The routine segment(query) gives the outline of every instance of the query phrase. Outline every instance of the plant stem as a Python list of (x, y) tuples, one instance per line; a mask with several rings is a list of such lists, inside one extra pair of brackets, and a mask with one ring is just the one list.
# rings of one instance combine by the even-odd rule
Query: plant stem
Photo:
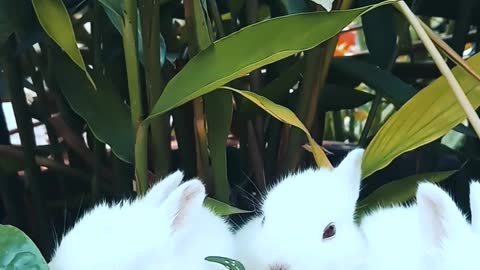
[[(128, 82), (129, 93), (133, 132), (137, 141), (140, 139), (135, 136), (137, 136), (140, 123), (144, 120), (145, 112), (143, 105), (142, 91), (140, 87), (139, 72), (139, 65), (137, 57), (137, 45), (138, 41), (137, 36), (137, 0), (125, 0), (124, 13), (123, 38), (123, 42)], [(147, 144), (142, 142), (140, 143), (135, 143), (135, 151), (136, 157), (135, 161), (137, 188), (137, 194), (141, 195), (145, 193), (148, 187), (146, 176), (148, 172), (139, 172), (142, 170), (148, 169), (148, 165), (142, 162), (148, 162), (147, 156), (148, 152)], [(142, 145), (142, 149), (138, 149), (136, 148)]]
[[(311, 131), (315, 117), (317, 113), (318, 102), (321, 91), (324, 87), (328, 73), (329, 66), (338, 40), (338, 35), (310, 50), (305, 53), (305, 71), (303, 83), (303, 88), (300, 93), (295, 112), (308, 130)], [(292, 170), (297, 167), (304, 153), (301, 149), (301, 145), (306, 139), (304, 134), (300, 131), (296, 129), (291, 129), (290, 132), (286, 163), (283, 167), (286, 170)], [(338, 9), (342, 10), (351, 7), (353, 0), (335, 1), (334, 9)]]
[[(147, 98), (150, 112), (152, 110), (156, 102), (159, 98), (165, 86), (163, 79), (160, 58), (160, 2), (156, 0), (140, 0), (140, 11), (142, 35), (143, 39), (144, 62)], [(159, 177), (163, 177), (169, 172), (171, 160), (171, 149), (170, 147), (171, 141), (169, 121), (170, 114), (166, 113), (152, 121), (150, 125), (150, 139), (149, 141), (152, 160), (151, 158), (153, 172)]]
[[(199, 52), (205, 49), (212, 44), (211, 37), (207, 27), (206, 19), (204, 15), (201, 1), (195, 0), (184, 0), (185, 16), (188, 29), (191, 34), (189, 38), (189, 57), (191, 58)], [(197, 168), (197, 174), (205, 180), (211, 182), (212, 180), (209, 163), (207, 144), (207, 138), (204, 111), (204, 104), (201, 97), (193, 100), (194, 126), (196, 142)], [(206, 182), (207, 190), (210, 194), (212, 192), (213, 184)]]
[(212, 15), (215, 23), (219, 38), (223, 38), (225, 36), (225, 32), (224, 30), (222, 21), (216, 1), (217, 0), (208, 0), (208, 5), (210, 12)]
[[(36, 146), (35, 137), (31, 118), (28, 112), (28, 106), (26, 102), (26, 98), (23, 86), (23, 79), (22, 70), (19, 63), (19, 59), (15, 57), (9, 57), (5, 64), (5, 74), (16, 121), (19, 128), (19, 132), (21, 143), (24, 147), (25, 161), (25, 176), (32, 195), (32, 201), (35, 208), (36, 220), (35, 228), (37, 229), (37, 234), (40, 248), (44, 252), (48, 252), (51, 246), (50, 239), (51, 234), (48, 225), (49, 217), (45, 202), (45, 198), (40, 183), (40, 170), (35, 161), (35, 155), (34, 150)], [(9, 55), (13, 55), (16, 50), (16, 41), (13, 35), (8, 40), (8, 45)]]
[(417, 33), (419, 37), (425, 45), (426, 48), (432, 57), (435, 63), (444, 77), (445, 77), (458, 101), (462, 107), (468, 119), (471, 123), (478, 137), (480, 137), (480, 119), (468, 99), (461, 87), (446, 63), (440, 53), (436, 48), (432, 41), (421, 25), (419, 21), (415, 15), (404, 1), (400, 1), (395, 3), (395, 5), (404, 15), (410, 23)]
[[(381, 103), (382, 98), (380, 94), (377, 93), (372, 103), (370, 111), (369, 111), (367, 119), (359, 140), (359, 145), (363, 147), (366, 147), (366, 142), (371, 128), (376, 116), (379, 107)], [(350, 120), (353, 121), (353, 119)]]

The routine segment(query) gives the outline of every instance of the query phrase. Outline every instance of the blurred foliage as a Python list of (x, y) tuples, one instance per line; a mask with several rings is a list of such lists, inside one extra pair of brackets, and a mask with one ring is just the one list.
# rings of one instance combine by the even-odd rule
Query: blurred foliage
[[(31, 237), (46, 258), (50, 255), (56, 235), (62, 235), (82, 212), (100, 200), (116, 200), (142, 193), (151, 184), (175, 169), (183, 169), (187, 178), (198, 176), (205, 182), (209, 196), (205, 203), (221, 215), (227, 215), (239, 226), (246, 216), (254, 213), (265, 189), (290, 170), (313, 166), (335, 166), (349, 150), (359, 146), (367, 148), (363, 163), (363, 184), (359, 207), (360, 213), (380, 204), (406, 202), (412, 198), (417, 182), (425, 179), (443, 184), (454, 196), (464, 210), (468, 211), (468, 180), (478, 176), (480, 145), (444, 79), (440, 75), (421, 42), (389, 1), (367, 0), (336, 0), (332, 12), (325, 12), (321, 6), (306, 0), (229, 0), (225, 1), (163, 0), (4, 0), (0, 5), (0, 100), (4, 106), (0, 116), (0, 221), (14, 225)], [(470, 1), (459, 1), (454, 9), (451, 4), (417, 0), (407, 2), (426, 24), (459, 54), (475, 72), (479, 73), (477, 21), (471, 15), (479, 8), (477, 4), (468, 9)], [(0, 258), (4, 268), (10, 263), (43, 263), (27, 237), (8, 227), (1, 227), (0, 234), (18, 235), (19, 242), (31, 247), (16, 251), (21, 257)], [(452, 64), (453, 71), (475, 108), (480, 104), (480, 83), (466, 71)], [(13, 129), (5, 116), (11, 105), (17, 126)], [(47, 143), (41, 143), (39, 136), (47, 137)], [(210, 258), (215, 262), (222, 262), (222, 258)]]

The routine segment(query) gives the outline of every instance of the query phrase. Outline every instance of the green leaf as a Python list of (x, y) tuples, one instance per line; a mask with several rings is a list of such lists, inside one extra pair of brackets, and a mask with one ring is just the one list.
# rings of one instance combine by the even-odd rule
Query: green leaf
[(240, 262), (229, 258), (216, 256), (210, 256), (206, 258), (205, 259), (205, 260), (223, 265), (224, 266), (228, 269), (231, 270), (245, 270), (245, 268)]
[(83, 71), (93, 86), (95, 91), (96, 86), (93, 80), (87, 70), (84, 61), (78, 48), (72, 24), (68, 13), (62, 1), (63, 0), (32, 0), (33, 5), (39, 21), (45, 31), (68, 55)]
[(81, 75), (81, 70), (64, 54), (55, 49), (54, 54), (54, 63), (53, 65), (55, 77), (62, 91), (73, 110), (85, 120), (97, 139), (111, 146), (115, 155), (124, 161), (129, 163), (133, 163), (134, 157), (134, 141), (132, 131), (132, 125), (130, 111), (128, 107), (115, 91), (110, 81), (106, 77), (99, 75), (93, 74), (98, 84), (98, 91), (93, 91), (92, 86), (85, 77)]
[(459, 170), (450, 170), (452, 171), (435, 172), (431, 173), (419, 174), (414, 175), (393, 181), (380, 187), (358, 203), (358, 209), (360, 213), (368, 213), (370, 210), (380, 206), (384, 207), (406, 202), (414, 197), (416, 193), (418, 183), (425, 181), (437, 183), (446, 179)]
[[(301, 59), (299, 59), (285, 70), (281, 72), (279, 76), (270, 82), (258, 91), (260, 93), (266, 98), (276, 103), (283, 104), (288, 100), (290, 94), (289, 92), (292, 87), (301, 79), (301, 73), (304, 67), (305, 62)], [(247, 100), (241, 100), (238, 104), (238, 111), (243, 114), (244, 114), (249, 118), (254, 117), (258, 111), (254, 104), (253, 104)]]
[(356, 18), (374, 8), (395, 2), (396, 1), (386, 1), (377, 5), (342, 11), (328, 12), (316, 12), (292, 15), (270, 19), (244, 28), (216, 42), (192, 58), (185, 66), (167, 85), (164, 91), (147, 120), (198, 97), (208, 93), (234, 79), (242, 76), (253, 70), (313, 47), (329, 39), (335, 35)]
[(226, 216), (234, 214), (249, 213), (253, 211), (244, 210), (234, 207), (222, 202), (209, 197), (205, 197), (204, 205), (213, 211), (218, 215), (222, 216)]
[(384, 95), (398, 107), (402, 106), (406, 102), (418, 92), (410, 85), (404, 82), (392, 74), (373, 65), (350, 57), (343, 57), (341, 58), (335, 58), (332, 60), (331, 69), (340, 72), (349, 78), (362, 81), (379, 93)]
[(350, 88), (339, 85), (331, 84), (327, 84), (323, 90), (319, 102), (319, 109), (325, 111), (336, 111), (344, 109), (353, 109), (358, 107), (374, 99), (374, 95), (363, 91)]
[(322, 149), (315, 141), (307, 129), (294, 113), (289, 109), (280, 105), (276, 104), (262, 96), (250, 91), (243, 91), (228, 87), (221, 87), (224, 89), (230, 90), (235, 92), (241, 95), (246, 98), (278, 120), (296, 127), (302, 130), (305, 134), (308, 140), (310, 146), (310, 150), (313, 155), (317, 165), (321, 167), (332, 168), (332, 166)]
[(206, 118), (207, 118), (207, 131), (208, 145), (213, 172), (215, 197), (221, 201), (228, 202), (230, 197), (230, 190), (227, 173), (227, 165), (226, 148), (227, 139), (230, 129), (233, 114), (232, 97), (231, 93), (224, 91), (216, 91), (209, 94), (204, 97)]
[[(374, 10), (362, 16), (362, 24), (365, 37), (365, 41), (368, 48), (370, 62), (378, 66), (382, 69), (386, 69), (391, 63), (395, 54), (396, 49), (397, 35), (395, 26), (394, 15), (395, 9), (391, 6), (385, 6)], [(381, 2), (380, 0), (359, 0), (357, 5), (361, 6), (375, 4)]]
[[(102, 0), (98, 0), (104, 7), (105, 12), (107, 16), (110, 20), (113, 25), (123, 37), (123, 17), (120, 15), (122, 10), (121, 4), (124, 1)], [(141, 28), (141, 24), (139, 23), (137, 24), (138, 32), (138, 57), (140, 62), (144, 65), (143, 40)], [(160, 62), (163, 67), (164, 63), (166, 58), (166, 43), (164, 38), (161, 33), (159, 33), (160, 37)], [(139, 12), (137, 12), (139, 18)]]
[(17, 228), (9, 225), (0, 225), (0, 251), (0, 269), (13, 270), (29, 269), (36, 270), (47, 270), (48, 268), (47, 264), (41, 253), (30, 238)]
[[(442, 76), (421, 91), (401, 107), (383, 126), (378, 132), (369, 145), (366, 150), (362, 167), (363, 176), (366, 177), (379, 170), (385, 167), (394, 159), (403, 153), (407, 152), (433, 141), (441, 137), (465, 119), (464, 111), (458, 103), (445, 78)], [(475, 109), (480, 105), (480, 85), (476, 79), (471, 76), (465, 71), (459, 67), (455, 67), (452, 71)], [(480, 69), (480, 54), (477, 54), (466, 61), (477, 73)]]

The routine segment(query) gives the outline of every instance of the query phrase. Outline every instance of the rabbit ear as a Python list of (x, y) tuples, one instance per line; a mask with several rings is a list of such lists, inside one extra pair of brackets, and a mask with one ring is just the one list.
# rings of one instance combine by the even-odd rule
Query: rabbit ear
[(355, 200), (358, 199), (360, 188), (361, 176), (362, 158), (363, 160), (364, 149), (358, 148), (348, 153), (348, 154), (336, 168), (335, 171), (341, 174), (343, 179), (346, 181), (349, 188), (355, 197), (356, 195)]
[(440, 247), (445, 239), (451, 238), (455, 234), (469, 229), (469, 226), (464, 216), (451, 197), (446, 192), (436, 185), (428, 182), (424, 182), (419, 184), (416, 197), (419, 211), (420, 224), (422, 235), (425, 235), (427, 242), (435, 247)]
[(197, 210), (203, 207), (203, 202), (206, 196), (205, 188), (202, 182), (198, 179), (194, 179), (186, 182), (179, 186), (165, 201), (164, 206), (167, 212), (167, 214), (172, 220), (171, 226), (174, 231), (188, 222), (185, 220)]
[(184, 176), (182, 171), (178, 170), (173, 173), (167, 176), (161, 180), (153, 186), (151, 188), (142, 199), (139, 199), (143, 202), (156, 206), (160, 206), (165, 200), (178, 186), (183, 179)]
[(473, 180), (470, 184), (470, 201), (471, 215), (471, 219), (472, 229), (478, 233), (480, 233), (480, 182)]

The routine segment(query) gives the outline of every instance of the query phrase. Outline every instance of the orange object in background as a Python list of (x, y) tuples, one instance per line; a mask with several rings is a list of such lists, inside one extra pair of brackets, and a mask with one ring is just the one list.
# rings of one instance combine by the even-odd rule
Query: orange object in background
[(340, 34), (336, 48), (334, 54), (334, 56), (344, 56), (353, 53), (357, 50), (357, 31), (349, 31), (341, 34)]

